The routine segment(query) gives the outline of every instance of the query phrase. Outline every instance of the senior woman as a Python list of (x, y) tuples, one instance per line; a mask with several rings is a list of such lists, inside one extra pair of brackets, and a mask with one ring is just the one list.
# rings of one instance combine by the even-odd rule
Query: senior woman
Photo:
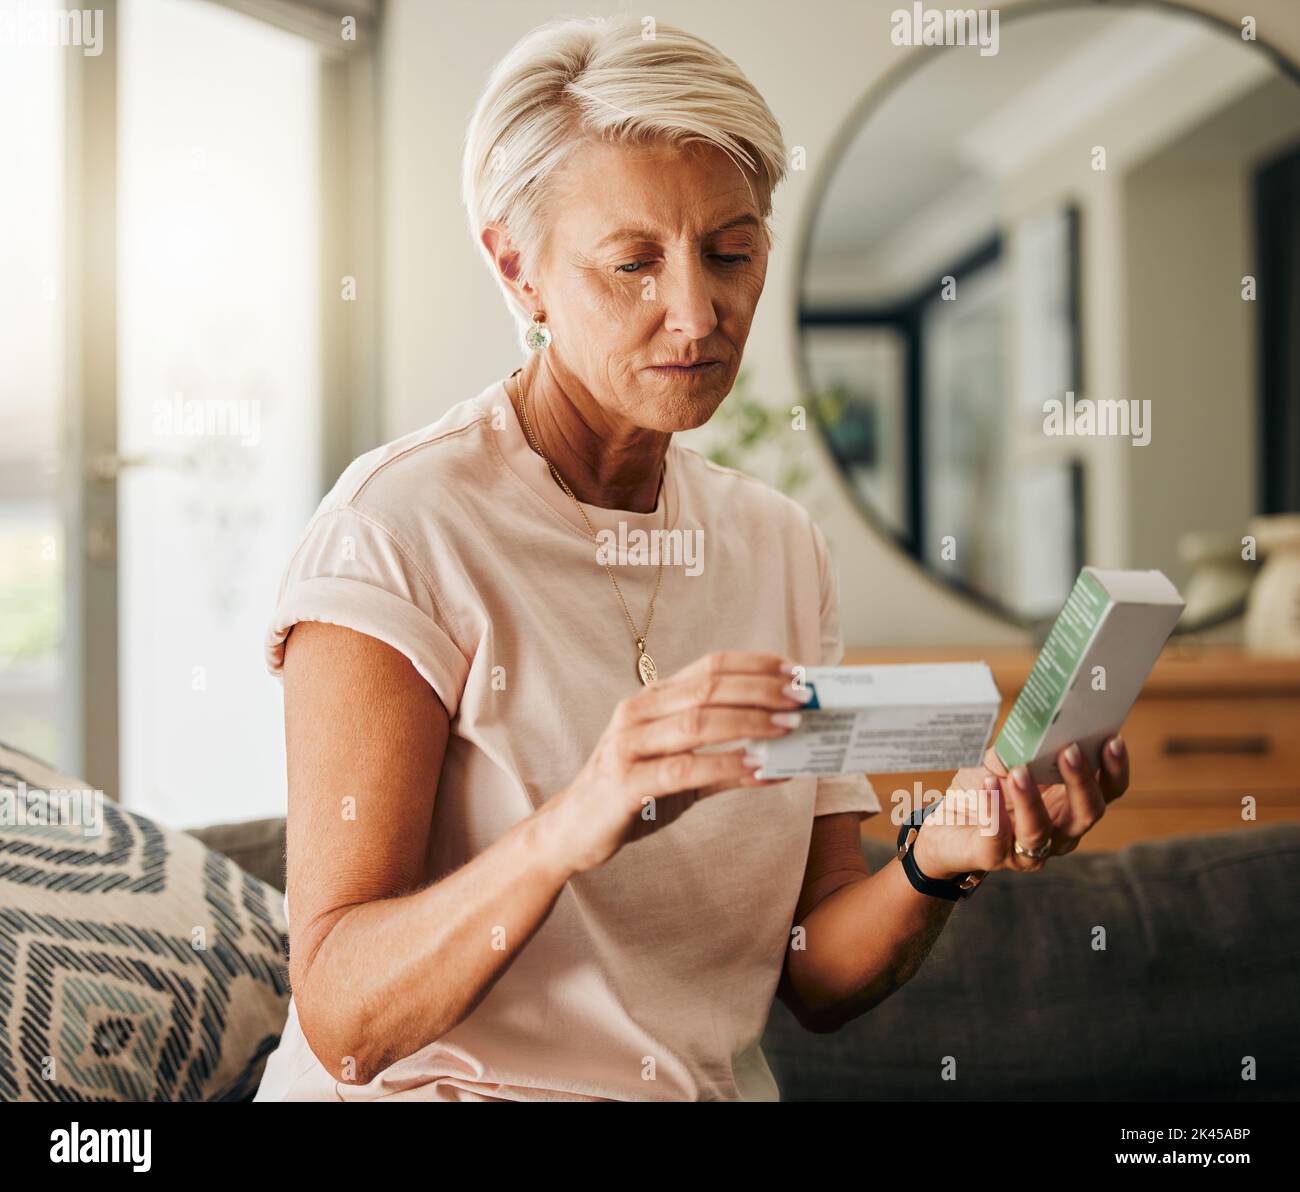
[[(734, 63), (705, 42), (675, 29), (594, 20), (551, 23), (525, 37), (496, 68), (472, 118), (463, 164), (470, 223), (532, 351), (524, 365), (426, 427), (355, 460), (322, 503), (289, 565), (269, 636), (270, 667), (284, 676), (289, 783), (287, 881), (293, 998), (281, 1046), (269, 1059), (258, 1100), (776, 1100), (777, 1090), (759, 1043), (774, 996), (810, 1030), (832, 1030), (880, 1002), (915, 973), (955, 904), (949, 890), (995, 868), (1031, 870), (1072, 847), (1128, 782), (1123, 747), (1109, 747), (1099, 776), (1075, 765), (1065, 785), (1042, 792), (991, 767), (959, 773), (945, 808), (985, 799), (994, 820), (931, 815), (911, 842), (912, 874), (897, 859), (872, 876), (859, 850), (859, 820), (882, 809), (866, 776), (768, 781), (735, 742), (789, 733), (804, 701), (796, 667), (841, 660), (835, 584), (823, 536), (799, 505), (742, 474), (713, 465), (672, 438), (709, 420), (733, 385), (766, 275), (772, 191), (784, 175), (784, 145), (774, 116)], [(702, 568), (597, 556), (601, 535), (669, 529), (703, 542)]]

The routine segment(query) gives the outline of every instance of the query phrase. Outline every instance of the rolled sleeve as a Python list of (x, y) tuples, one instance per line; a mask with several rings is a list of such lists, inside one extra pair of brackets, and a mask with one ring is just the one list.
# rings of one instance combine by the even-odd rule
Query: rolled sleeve
[(853, 812), (858, 813), (860, 819), (881, 813), (882, 808), (874, 788), (866, 775), (839, 775), (818, 777), (814, 816)]
[[(845, 653), (838, 617), (838, 584), (824, 535), (815, 522), (810, 523), (817, 561), (820, 590), (820, 633), (821, 649), (820, 666), (835, 666), (840, 664)], [(852, 812), (858, 812), (860, 819), (882, 812), (881, 804), (867, 775), (850, 774), (818, 777), (814, 816)]]
[(469, 660), (453, 638), (452, 627), (429, 580), (417, 567), (390, 532), (361, 512), (345, 507), (319, 514), (310, 524), (284, 576), (265, 643), (267, 667), (276, 677), (282, 674), (285, 643), (294, 625), (307, 620), (345, 627), (379, 640), (403, 654), (432, 688), (450, 717), (456, 714), (469, 670)]

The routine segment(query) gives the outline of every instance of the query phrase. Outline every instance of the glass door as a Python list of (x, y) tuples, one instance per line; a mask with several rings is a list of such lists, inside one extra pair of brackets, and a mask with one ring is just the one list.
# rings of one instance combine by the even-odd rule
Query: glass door
[(117, 449), (116, 453), (121, 802), (176, 827), (282, 813), (284, 785), (281, 690), (265, 671), (262, 643), (283, 566), (321, 494), (322, 424), (321, 327), (321, 53), (311, 41), (217, 5), (169, 0), (121, 0), (118, 84)]

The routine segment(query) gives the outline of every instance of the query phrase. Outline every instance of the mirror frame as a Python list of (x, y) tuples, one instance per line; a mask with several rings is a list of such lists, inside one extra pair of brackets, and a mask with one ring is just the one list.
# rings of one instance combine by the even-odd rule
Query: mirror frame
[[(927, 582), (946, 594), (959, 597), (1006, 624), (1040, 635), (1056, 617), (1035, 617), (1019, 613), (994, 598), (956, 579), (948, 579), (927, 566), (903, 537), (892, 529), (843, 473), (830, 445), (829, 434), (814, 401), (801, 316), (804, 287), (816, 225), (830, 186), (849, 146), (868, 120), (904, 79), (932, 62), (924, 53), (912, 46), (913, 52), (870, 85), (837, 127), (810, 181), (809, 201), (800, 222), (796, 260), (796, 283), (792, 288), (791, 314), (795, 331), (795, 368), (805, 406), (812, 409), (822, 451), (840, 490), (878, 538), (891, 547)], [(1071, 10), (1162, 10), (1197, 19), (1222, 32), (1239, 35), (1241, 25), (1189, 6), (1185, 0), (1027, 0), (1001, 11), (999, 21)], [(1300, 64), (1275, 45), (1260, 36), (1252, 48), (1267, 55), (1277, 69), (1300, 87)], [(1233, 620), (1245, 613), (1245, 598), (1233, 606), (1192, 624), (1176, 624), (1173, 634), (1196, 633)]]

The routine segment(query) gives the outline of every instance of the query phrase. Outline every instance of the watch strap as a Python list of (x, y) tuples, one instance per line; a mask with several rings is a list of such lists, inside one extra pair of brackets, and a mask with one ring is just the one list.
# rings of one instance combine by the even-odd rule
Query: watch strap
[(912, 848), (921, 825), (926, 817), (941, 805), (942, 800), (937, 800), (928, 807), (915, 811), (904, 821), (898, 836), (898, 848), (902, 867), (913, 887), (921, 893), (950, 901), (955, 901), (967, 898), (980, 883), (985, 875), (977, 870), (958, 879), (943, 879), (929, 877), (921, 871), (916, 861)]

